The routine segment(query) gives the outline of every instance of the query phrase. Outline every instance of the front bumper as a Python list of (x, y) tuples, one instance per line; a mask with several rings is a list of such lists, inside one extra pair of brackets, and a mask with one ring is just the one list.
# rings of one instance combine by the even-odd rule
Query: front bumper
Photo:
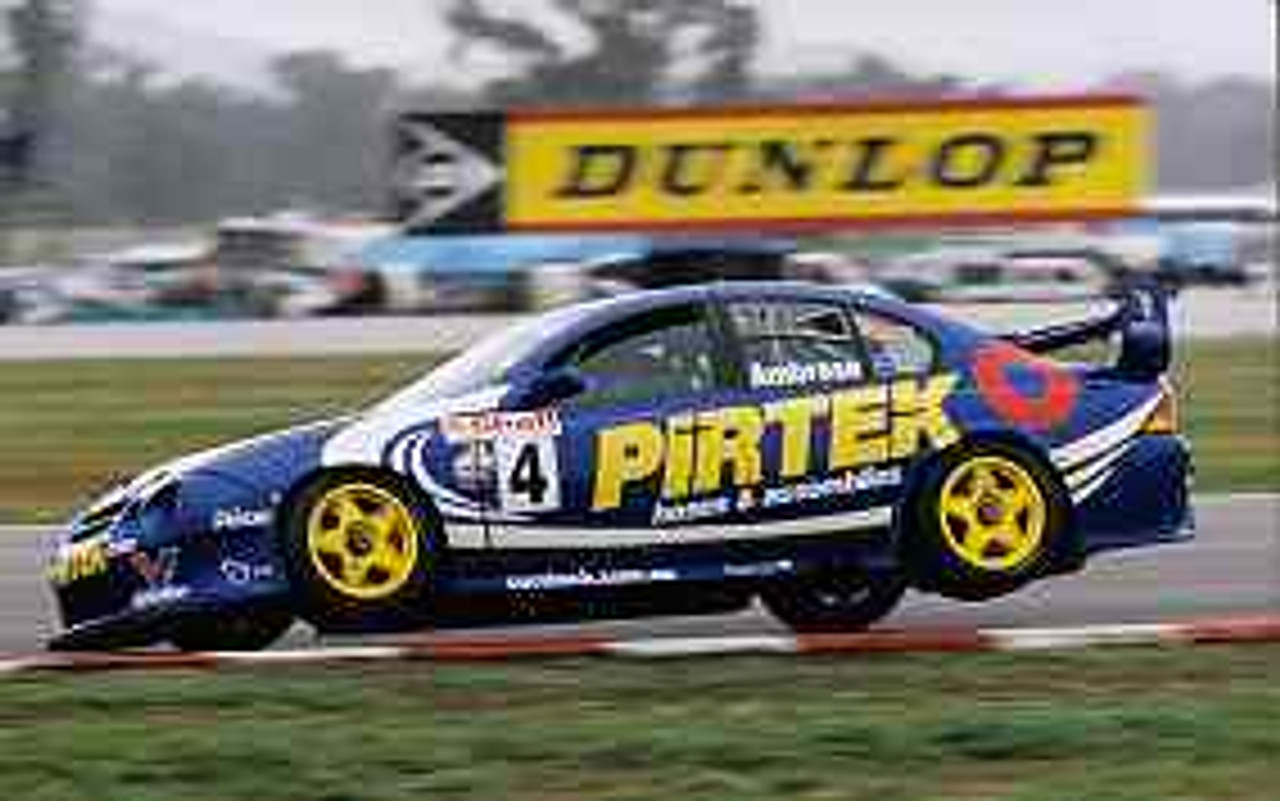
[(193, 616), (228, 612), (252, 605), (274, 603), (288, 597), (288, 585), (268, 528), (221, 533), (203, 532), (147, 540), (122, 517), (91, 537), (69, 532), (58, 542), (48, 571), (63, 627), (49, 643), (49, 648), (82, 650), (145, 646), (167, 639), (173, 625)]
[(62, 630), (46, 642), (46, 647), (53, 651), (105, 651), (154, 645), (169, 640), (175, 627), (190, 619), (216, 615), (223, 615), (246, 610), (274, 608), (288, 600), (278, 592), (263, 592), (255, 596), (243, 594), (234, 599), (195, 598), (190, 597), (152, 608), (130, 609), (85, 621)]

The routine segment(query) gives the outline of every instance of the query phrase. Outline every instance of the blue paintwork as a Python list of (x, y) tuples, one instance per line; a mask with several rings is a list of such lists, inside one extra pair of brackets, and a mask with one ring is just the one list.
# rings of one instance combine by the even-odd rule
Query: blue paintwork
[[(377, 410), (358, 417), (316, 424), (251, 441), (157, 471), (101, 500), (73, 522), (58, 543), (105, 537), (114, 553), (107, 573), (57, 589), (69, 642), (110, 643), (159, 637), (163, 622), (181, 614), (287, 597), (289, 587), (277, 540), (277, 521), (290, 496), (322, 466), (324, 449), (336, 435), (379, 414)], [(516, 390), (544, 369), (547, 359), (587, 333), (634, 314), (671, 304), (739, 298), (824, 298), (853, 304), (915, 325), (937, 344), (944, 369), (959, 374), (961, 383), (947, 401), (946, 412), (968, 436), (999, 436), (1044, 456), (1117, 419), (1154, 397), (1156, 385), (1119, 381), (1087, 368), (1072, 369), (1081, 394), (1072, 414), (1052, 429), (1031, 430), (1006, 424), (974, 385), (971, 366), (975, 351), (993, 342), (989, 334), (890, 299), (812, 285), (735, 283), (629, 295), (560, 313), (543, 338), (503, 376), (509, 389), (498, 408), (511, 408)], [(864, 534), (853, 536), (588, 552), (477, 553), (459, 561), (439, 577), (443, 594), (507, 593), (512, 580), (571, 568), (655, 571), (654, 589), (691, 582), (746, 581), (784, 574), (807, 562), (893, 564), (893, 537)], [(1138, 435), (1103, 488), (1073, 509), (1073, 525), (1084, 553), (1158, 543), (1188, 536), (1190, 517), (1186, 488), (1190, 464), (1186, 445), (1178, 437)], [(672, 413), (745, 403), (758, 404), (787, 392), (741, 388), (720, 391), (701, 398), (671, 398), (643, 408), (597, 412), (597, 418), (568, 424), (557, 444), (562, 473), (562, 508), (534, 517), (538, 526), (648, 527), (652, 498), (599, 515), (587, 511), (594, 426), (604, 420), (660, 419)], [(447, 526), (465, 522), (499, 534), (507, 524), (491, 513), (495, 504), (491, 483), (464, 480), (456, 470), (461, 449), (443, 439), (436, 414), (424, 413), (383, 445), (381, 460), (387, 466), (401, 444), (413, 441), (411, 464), (447, 494), (432, 495)], [(904, 476), (901, 485), (859, 493), (854, 501), (828, 498), (767, 511), (737, 512), (712, 522), (767, 522), (899, 503), (918, 477), (928, 453), (896, 464)], [(137, 564), (141, 553), (144, 566), (176, 553), (176, 567), (160, 584), (181, 592), (157, 595)], [(1031, 397), (1043, 390), (1041, 375), (1015, 367), (1006, 374), (1011, 384)], [(778, 464), (779, 438), (775, 430), (761, 441), (764, 464)], [(826, 421), (815, 421), (815, 437), (824, 437)], [(467, 521), (459, 505), (481, 510)]]

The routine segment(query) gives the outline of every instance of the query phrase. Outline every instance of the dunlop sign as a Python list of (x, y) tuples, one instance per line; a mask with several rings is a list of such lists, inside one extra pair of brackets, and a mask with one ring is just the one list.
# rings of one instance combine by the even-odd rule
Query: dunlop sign
[(1132, 214), (1147, 189), (1149, 118), (1145, 108), (1132, 98), (1077, 97), (1044, 99), (998, 99), (862, 106), (811, 106), (633, 112), (406, 115), (397, 123), (393, 190), (398, 216), (409, 229), (423, 232), (653, 230), (677, 228), (817, 228), (1085, 219)]

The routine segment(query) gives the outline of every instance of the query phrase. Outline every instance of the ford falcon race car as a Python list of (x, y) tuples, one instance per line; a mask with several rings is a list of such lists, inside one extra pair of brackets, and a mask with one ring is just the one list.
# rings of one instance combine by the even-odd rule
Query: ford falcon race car
[[(428, 626), (730, 611), (760, 600), (780, 619), (798, 630), (857, 630), (886, 615), (909, 587), (971, 602), (1005, 594), (1041, 577), (1077, 570), (1097, 551), (1184, 539), (1190, 533), (1188, 448), (1176, 429), (1165, 300), (1157, 289), (1133, 289), (1106, 316), (998, 337), (882, 296), (808, 284), (734, 283), (645, 292), (561, 309), (505, 330), (363, 412), (199, 453), (159, 467), (108, 493), (72, 521), (55, 546), (49, 571), (65, 627), (50, 645), (68, 649), (132, 646), (168, 641), (183, 649), (247, 649), (267, 646), (299, 617), (322, 631), (386, 631)], [(1115, 363), (1084, 365), (1054, 361), (1043, 354), (1114, 334), (1120, 345)]]

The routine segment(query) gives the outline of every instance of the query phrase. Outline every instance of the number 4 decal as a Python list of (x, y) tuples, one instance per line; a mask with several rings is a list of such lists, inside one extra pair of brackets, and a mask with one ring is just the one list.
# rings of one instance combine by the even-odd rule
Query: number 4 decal
[(497, 443), (496, 455), (500, 481), (499, 499), (502, 510), (512, 512), (535, 512), (552, 510), (560, 508), (560, 484), (555, 443), (554, 438), (522, 439), (500, 438)]

